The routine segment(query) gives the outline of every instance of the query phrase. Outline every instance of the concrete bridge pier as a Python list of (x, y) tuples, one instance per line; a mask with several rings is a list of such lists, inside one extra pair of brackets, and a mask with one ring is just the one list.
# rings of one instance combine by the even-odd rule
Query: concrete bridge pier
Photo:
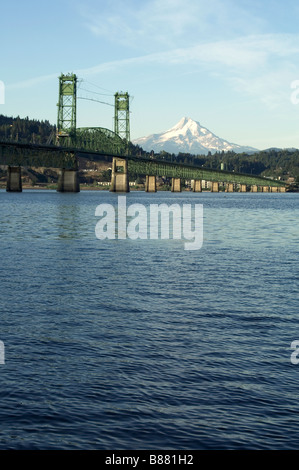
[(172, 182), (171, 191), (174, 192), (181, 192), (181, 179), (179, 178), (172, 178)]
[(281, 192), (285, 193), (286, 191), (286, 187), (280, 187), (280, 192)]
[(219, 192), (219, 183), (217, 182), (211, 182), (211, 192)]
[(146, 175), (145, 187), (145, 191), (148, 192), (155, 192), (157, 191), (156, 182), (156, 176)]
[(262, 189), (263, 192), (269, 192), (269, 187), (267, 186), (263, 186)]
[(202, 192), (202, 184), (201, 180), (194, 180), (193, 187), (193, 191), (196, 192)]
[(117, 157), (113, 157), (112, 166), (111, 182), (110, 191), (113, 192), (130, 192), (129, 186), (128, 169), (128, 163), (126, 159), (119, 158)]
[(251, 192), (258, 192), (258, 186), (256, 185), (252, 185), (251, 188)]
[(7, 169), (7, 182), (6, 191), (11, 192), (22, 192), (21, 170), (20, 166), (16, 167), (12, 166), (8, 166)]
[(234, 192), (234, 184), (232, 183), (228, 183), (226, 187), (226, 191), (229, 192)]
[(79, 180), (78, 175), (78, 170), (72, 169), (66, 169), (62, 168), (60, 172), (58, 180), (58, 186), (57, 191), (60, 192), (80, 192)]
[(247, 188), (246, 184), (241, 184), (240, 187), (240, 192), (247, 192)]
[(271, 187), (271, 192), (278, 192), (278, 187), (274, 186)]

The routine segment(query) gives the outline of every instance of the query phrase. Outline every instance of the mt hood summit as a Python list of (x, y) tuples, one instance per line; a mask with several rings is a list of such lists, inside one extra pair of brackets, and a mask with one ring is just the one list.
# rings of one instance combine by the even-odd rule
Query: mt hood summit
[(163, 150), (167, 152), (175, 154), (182, 153), (189, 153), (194, 155), (201, 154), (207, 155), (209, 151), (214, 154), (217, 151), (234, 151), (238, 153), (247, 152), (255, 152), (257, 149), (232, 143), (218, 137), (206, 128), (200, 125), (200, 123), (184, 116), (173, 128), (159, 134), (153, 134), (147, 137), (143, 137), (133, 140), (133, 144), (138, 145), (148, 152), (153, 151), (157, 153)]

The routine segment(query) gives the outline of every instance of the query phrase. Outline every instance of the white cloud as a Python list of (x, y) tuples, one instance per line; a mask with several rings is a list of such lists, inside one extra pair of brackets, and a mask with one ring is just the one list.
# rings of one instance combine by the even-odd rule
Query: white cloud
[(211, 69), (226, 73), (230, 70), (234, 73), (249, 73), (253, 74), (258, 73), (261, 69), (266, 70), (271, 67), (272, 62), (279, 61), (284, 63), (284, 67), (292, 68), (294, 62), (298, 62), (298, 58), (293, 57), (299, 54), (299, 35), (259, 35), (239, 38), (233, 40), (202, 43), (192, 47), (180, 48), (159, 52), (108, 62), (86, 69), (79, 70), (80, 73), (87, 74), (93, 74), (112, 70), (121, 67), (136, 65), (162, 65), (166, 66), (173, 65), (185, 65), (190, 67), (198, 65), (205, 66)]
[[(81, 78), (127, 69), (134, 70), (134, 66), (140, 69), (150, 66), (153, 70), (157, 70), (161, 67), (165, 70), (170, 66), (169, 73), (173, 73), (173, 67), (182, 66), (179, 73), (192, 72), (200, 73), (204, 72), (218, 77), (220, 81), (228, 83), (234, 90), (252, 97), (256, 97), (261, 101), (271, 107), (285, 100), (285, 95), (291, 81), (299, 78), (299, 35), (284, 34), (269, 34), (265, 35), (252, 35), (224, 41), (202, 42), (192, 47), (178, 48), (107, 62), (86, 68), (73, 71)], [(27, 88), (58, 77), (56, 73), (12, 84), (7, 88)]]
[(182, 0), (155, 0), (129, 1), (125, 3), (119, 0), (114, 0), (113, 3), (108, 3), (109, 8), (105, 9), (101, 1), (101, 8), (91, 6), (90, 2), (80, 6), (79, 11), (87, 28), (96, 36), (114, 43), (137, 50), (150, 51), (159, 50), (166, 48), (185, 47), (208, 38), (229, 38), (243, 34), (255, 33), (259, 31), (264, 22), (251, 13), (248, 8), (244, 9), (233, 0)]
[(291, 81), (299, 78), (299, 35), (254, 35), (227, 41), (219, 41), (199, 44), (193, 47), (181, 48), (103, 64), (89, 69), (81, 70), (82, 74), (92, 74), (126, 67), (143, 66), (150, 65), (156, 68), (182, 66), (182, 73), (193, 70), (199, 73), (205, 72), (218, 77), (219, 81), (227, 82), (230, 87), (239, 93), (257, 99), (271, 109), (289, 103), (289, 85)]
[(7, 85), (7, 90), (12, 90), (26, 88), (30, 88), (38, 85), (50, 80), (57, 79), (60, 74), (58, 73), (46, 75), (32, 78), (18, 82), (10, 84)]

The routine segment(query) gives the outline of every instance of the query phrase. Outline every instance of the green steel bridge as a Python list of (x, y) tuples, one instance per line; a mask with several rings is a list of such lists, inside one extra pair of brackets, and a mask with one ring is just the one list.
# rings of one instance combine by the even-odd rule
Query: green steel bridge
[(116, 157), (128, 161), (128, 172), (134, 174), (144, 176), (148, 175), (160, 177), (178, 178), (189, 180), (203, 180), (213, 182), (218, 182), (240, 184), (275, 187), (285, 187), (287, 183), (268, 178), (252, 175), (222, 170), (208, 169), (202, 167), (179, 163), (168, 162), (161, 159), (140, 157), (126, 154), (126, 147), (119, 142), (119, 152), (112, 152), (116, 142), (113, 142), (112, 147), (107, 146), (107, 150), (72, 147), (68, 147), (56, 145), (29, 144), (16, 142), (0, 141), (0, 165), (28, 167), (45, 167), (61, 169), (78, 170), (78, 157), (83, 156), (87, 157), (92, 161), (100, 161), (105, 155), (112, 158)]
[[(126, 179), (128, 174), (153, 177), (163, 177), (175, 179), (216, 182), (262, 187), (277, 188), (286, 188), (286, 183), (280, 181), (247, 174), (210, 169), (188, 164), (169, 162), (159, 158), (134, 156), (128, 154), (128, 144), (130, 140), (129, 97), (128, 93), (115, 93), (114, 114), (114, 131), (100, 127), (84, 128), (77, 128), (76, 124), (77, 106), (77, 77), (73, 74), (59, 76), (59, 92), (57, 130), (55, 144), (48, 145), (18, 142), (7, 140), (0, 141), (0, 165), (5, 165), (9, 168), (32, 167), (44, 167), (78, 171), (78, 157), (83, 156), (93, 161), (101, 160), (105, 156), (111, 157), (115, 171), (126, 172)], [(121, 160), (125, 164), (120, 164), (118, 170), (114, 160)]]

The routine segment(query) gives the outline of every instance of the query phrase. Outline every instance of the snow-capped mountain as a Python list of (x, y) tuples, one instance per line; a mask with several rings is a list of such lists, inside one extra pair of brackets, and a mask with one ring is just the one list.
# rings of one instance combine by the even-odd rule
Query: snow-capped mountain
[(158, 153), (163, 150), (170, 153), (177, 154), (180, 152), (185, 153), (189, 153), (194, 155), (201, 154), (207, 155), (209, 151), (213, 154), (217, 151), (235, 151), (236, 153), (249, 152), (254, 152), (258, 150), (252, 147), (241, 146), (227, 141), (217, 136), (197, 122), (188, 117), (184, 117), (172, 128), (159, 134), (153, 134), (147, 137), (143, 137), (133, 140), (133, 144), (138, 145), (146, 151), (153, 151)]

